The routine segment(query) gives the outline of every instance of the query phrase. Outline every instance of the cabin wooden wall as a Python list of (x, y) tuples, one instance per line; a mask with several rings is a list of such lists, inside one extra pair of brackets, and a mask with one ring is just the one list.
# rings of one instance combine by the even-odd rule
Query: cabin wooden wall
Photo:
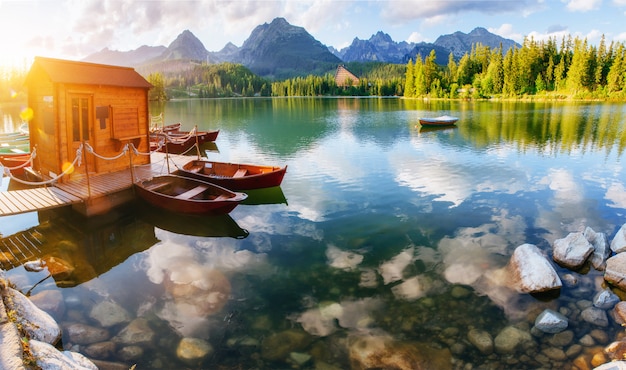
[[(109, 107), (109, 116), (106, 120), (106, 127), (101, 127), (99, 119), (94, 118), (94, 125), (92, 135), (93, 141), (91, 145), (96, 153), (106, 157), (112, 157), (118, 155), (124, 144), (131, 142), (136, 146), (139, 152), (145, 153), (149, 152), (149, 119), (147, 90), (139, 88), (127, 88), (109, 86), (96, 89), (94, 95), (94, 107)], [(114, 161), (110, 161), (97, 158), (96, 163), (97, 173), (118, 171), (129, 167), (129, 158), (126, 156)], [(134, 165), (145, 164), (149, 163), (149, 156), (141, 155), (137, 156), (133, 154), (132, 159)]]
[[(72, 163), (75, 159), (77, 153), (68, 151), (68, 131), (69, 127), (68, 102), (69, 94), (84, 94), (92, 97), (90, 140), (90, 144), (98, 155), (105, 157), (116, 157), (126, 143), (132, 142), (142, 154), (149, 152), (149, 119), (147, 90), (139, 88), (127, 88), (111, 86), (101, 86), (54, 84), (45, 78), (37, 78), (38, 83), (29, 85), (29, 105), (36, 111), (31, 126), (31, 135), (32, 145), (37, 144), (40, 162), (35, 168), (45, 175), (54, 176), (63, 172), (63, 163)], [(82, 159), (82, 167), (75, 168), (75, 175), (85, 172), (85, 164), (89, 163), (89, 173), (104, 173), (113, 172), (129, 168), (130, 163), (129, 154), (115, 160), (108, 160), (99, 158), (83, 149), (83, 155), (92, 157)], [(132, 154), (133, 165), (149, 164), (149, 156)], [(97, 110), (108, 110), (108, 117), (102, 122), (96, 115)], [(33, 136), (33, 128), (37, 134)]]
[(38, 82), (28, 85), (29, 92), (28, 97), (28, 105), (33, 111), (33, 117), (29, 124), (31, 152), (36, 146), (36, 156), (33, 163), (33, 168), (45, 175), (60, 173), (61, 153), (57, 139), (58, 125), (56, 118), (57, 114), (57, 103), (58, 99), (55, 95), (54, 85), (48, 78), (39, 71), (35, 71), (37, 77), (34, 80)]

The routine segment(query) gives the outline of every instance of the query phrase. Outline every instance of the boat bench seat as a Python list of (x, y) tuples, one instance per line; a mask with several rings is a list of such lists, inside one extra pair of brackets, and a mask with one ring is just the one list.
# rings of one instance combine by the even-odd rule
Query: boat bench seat
[(163, 183), (159, 183), (153, 184), (146, 186), (146, 189), (150, 191), (158, 191), (167, 187), (171, 184), (169, 183), (165, 182)]
[(205, 185), (199, 185), (187, 191), (176, 196), (175, 197), (175, 198), (180, 199), (190, 199), (206, 190), (209, 187)]
[(229, 199), (229, 197), (224, 195), (220, 195), (218, 196), (214, 199), (212, 200), (219, 201), (225, 200)]
[(241, 169), (241, 168), (237, 170), (233, 176), (233, 178), (237, 178), (245, 176), (247, 173), (248, 172), (247, 169)]

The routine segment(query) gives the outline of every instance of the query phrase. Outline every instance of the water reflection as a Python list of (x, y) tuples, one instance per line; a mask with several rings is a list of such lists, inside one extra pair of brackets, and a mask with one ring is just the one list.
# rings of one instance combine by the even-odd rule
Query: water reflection
[[(622, 105), (604, 104), (415, 101), (399, 99), (235, 99), (168, 103), (163, 106), (167, 122), (204, 123), (207, 128), (220, 128), (219, 150), (207, 154), (220, 161), (288, 164), (290, 169), (281, 187), (251, 192), (247, 202), (222, 219), (188, 219), (164, 213), (129, 211), (115, 235), (133, 235), (128, 229), (133, 223), (146, 224), (146, 242), (137, 242), (137, 252), (118, 259), (122, 261), (87, 282), (59, 290), (49, 279), (32, 290), (34, 296), (54, 289), (61, 291), (69, 310), (57, 316), (64, 325), (79, 320), (93, 325), (92, 308), (102, 302), (115, 301), (135, 319), (146, 320), (160, 339), (150, 343), (118, 343), (116, 348), (141, 347), (144, 352), (129, 361), (112, 352), (103, 357), (129, 366), (183, 368), (174, 350), (183, 336), (200, 336), (215, 349), (198, 368), (351, 368), (393, 368), (382, 349), (411, 358), (427, 351), (449, 365), (452, 359), (458, 368), (570, 368), (574, 360), (587, 362), (624, 329), (613, 322), (603, 328), (580, 319), (582, 309), (602, 287), (601, 273), (589, 267), (580, 272), (556, 268), (567, 283), (555, 296), (539, 297), (513, 292), (504, 269), (515, 247), (532, 242), (549, 256), (554, 240), (587, 226), (610, 237), (622, 223), (626, 210), (622, 149), (625, 142)], [(468, 342), (469, 331), (476, 328), (495, 337), (513, 327), (531, 341), (509, 352), (486, 355)], [(547, 307), (570, 314), (569, 342), (554, 344), (552, 335), (529, 334), (536, 314)], [(425, 132), (416, 127), (418, 117), (438, 111), (453, 113), (461, 118), (456, 129)], [(92, 232), (80, 222), (68, 229), (66, 239), (105, 239), (111, 232)], [(16, 266), (11, 270), (19, 286), (29, 290), (46, 273), (28, 273)], [(543, 355), (545, 349), (570, 353), (560, 359)], [(113, 339), (126, 323), (108, 329)], [(381, 361), (367, 362), (368, 355)]]
[(156, 208), (144, 202), (136, 202), (136, 211), (140, 219), (153, 226), (174, 233), (192, 236), (207, 237), (230, 237), (238, 239), (246, 238), (249, 234), (247, 230), (242, 229), (228, 214), (211, 216), (201, 216), (177, 214), (158, 208)]
[(154, 232), (154, 226), (136, 219), (134, 215), (118, 210), (100, 217), (85, 218), (69, 209), (61, 209), (53, 211), (40, 212), (38, 225), (10, 236), (0, 239), (3, 247), (1, 264), (9, 270), (19, 267), (26, 262), (38, 260), (43, 261), (47, 273), (51, 275), (58, 287), (73, 287), (102, 275), (124, 261), (133, 254), (144, 251), (157, 242)]

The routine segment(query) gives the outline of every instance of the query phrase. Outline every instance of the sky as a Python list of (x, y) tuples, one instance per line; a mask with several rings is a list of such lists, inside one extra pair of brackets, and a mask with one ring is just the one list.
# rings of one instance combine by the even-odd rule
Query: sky
[(240, 47), (255, 28), (278, 17), (285, 18), (291, 25), (302, 27), (323, 44), (341, 49), (350, 45), (355, 38), (368, 39), (379, 31), (386, 33), (395, 41), (433, 42), (440, 36), (460, 31), (467, 34), (477, 27), (484, 27), (493, 33), (521, 43), (526, 36), (540, 41), (554, 36), (560, 41), (564, 35), (585, 38), (592, 44), (597, 45), (604, 34), (607, 43), (626, 41), (626, 0), (452, 0), (438, 1), (416, 0), (191, 0), (94, 0), (0, 0), (0, 65), (30, 65), (34, 56), (79, 60), (105, 48), (122, 51), (133, 50), (143, 45), (154, 46), (168, 46), (183, 30), (190, 30), (209, 51), (220, 51), (229, 41)]

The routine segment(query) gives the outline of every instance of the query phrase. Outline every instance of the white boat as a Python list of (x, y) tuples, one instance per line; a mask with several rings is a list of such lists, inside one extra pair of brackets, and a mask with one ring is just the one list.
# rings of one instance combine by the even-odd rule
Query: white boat
[(445, 116), (443, 116), (428, 118), (427, 117), (419, 118), (419, 121), (422, 126), (445, 126), (454, 125), (458, 120), (458, 118), (456, 117), (444, 115)]

